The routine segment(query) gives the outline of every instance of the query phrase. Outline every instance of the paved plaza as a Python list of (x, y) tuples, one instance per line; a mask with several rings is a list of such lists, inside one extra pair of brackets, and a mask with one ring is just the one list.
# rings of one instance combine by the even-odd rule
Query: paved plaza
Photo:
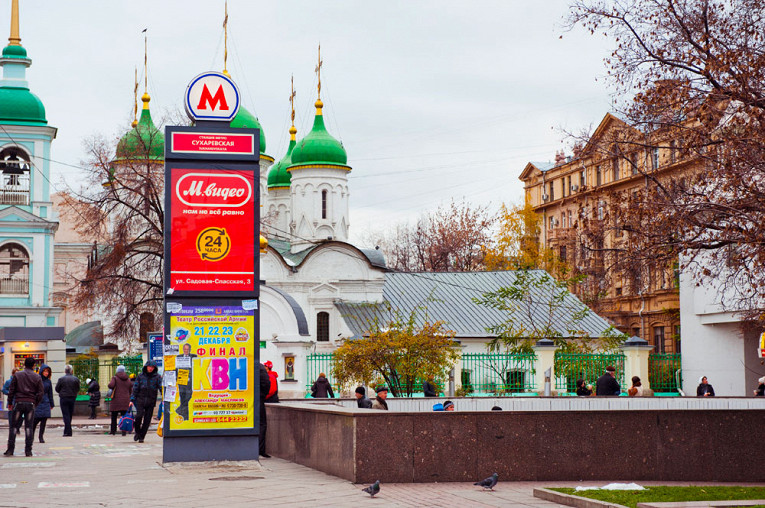
[[(228, 508), (241, 506), (344, 507), (368, 506), (379, 507), (488, 507), (511, 506), (542, 507), (561, 506), (532, 497), (534, 487), (582, 485), (577, 482), (500, 482), (494, 492), (484, 492), (470, 483), (383, 484), (380, 493), (374, 500), (360, 490), (364, 487), (278, 458), (264, 459), (259, 463), (161, 465), (162, 441), (152, 430), (143, 444), (135, 443), (130, 436), (107, 436), (108, 420), (75, 419), (74, 437), (63, 438), (59, 419), (51, 419), (44, 444), (35, 443), (33, 458), (23, 457), (23, 439), (17, 445), (15, 457), (0, 457), (0, 507), (59, 506), (93, 507), (98, 506), (133, 507), (140, 504), (175, 507), (224, 506)], [(0, 432), (4, 442), (7, 438), (7, 422), (3, 420)]]

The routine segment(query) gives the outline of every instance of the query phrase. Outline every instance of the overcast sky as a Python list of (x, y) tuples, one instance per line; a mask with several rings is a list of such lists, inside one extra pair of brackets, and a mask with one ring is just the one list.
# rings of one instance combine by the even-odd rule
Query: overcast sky
[[(295, 74), (298, 139), (311, 129), (316, 91), (317, 44), (323, 45), (322, 95), (328, 130), (345, 144), (351, 167), (351, 238), (357, 241), (369, 231), (412, 219), (453, 199), (479, 204), (518, 203), (523, 197), (518, 176), (527, 162), (552, 160), (564, 137), (560, 129), (581, 130), (599, 122), (613, 102), (603, 63), (610, 41), (581, 31), (565, 32), (562, 26), (569, 2), (563, 0), (429, 1), (287, 0), (269, 1), (229, 0), (229, 72), (243, 91), (244, 105), (259, 117), (267, 137), (267, 153), (280, 160), (288, 144), (290, 75)], [(89, 1), (21, 0), (21, 38), (34, 63), (27, 73), (31, 90), (44, 101), (49, 123), (59, 129), (52, 151), (52, 179), (58, 190), (77, 183), (77, 166), (84, 158), (82, 140), (98, 133), (117, 138), (127, 130), (132, 119), (134, 67), (143, 75), (143, 28), (149, 28), (149, 87), (153, 117), (158, 120), (167, 111), (182, 110), (182, 96), (189, 81), (202, 71), (223, 69), (223, 0)], [(0, 27), (8, 27), (10, 2), (1, 3)]]

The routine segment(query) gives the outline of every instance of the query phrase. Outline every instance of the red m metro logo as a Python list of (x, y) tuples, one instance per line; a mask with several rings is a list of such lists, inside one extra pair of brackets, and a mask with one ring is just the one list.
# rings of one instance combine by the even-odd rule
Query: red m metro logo
[(240, 103), (240, 93), (233, 81), (226, 75), (216, 72), (206, 72), (193, 79), (187, 88), (185, 98), (185, 106), (188, 116), (193, 120), (204, 120), (231, 121), (237, 113)]

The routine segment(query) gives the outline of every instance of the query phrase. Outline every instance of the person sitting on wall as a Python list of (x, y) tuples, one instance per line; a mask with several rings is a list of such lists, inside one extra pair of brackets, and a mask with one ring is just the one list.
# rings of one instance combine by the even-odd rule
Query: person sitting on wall
[(706, 376), (702, 376), (699, 381), (699, 384), (697, 388), (697, 396), (716, 396), (713, 387), (709, 384)]
[(586, 383), (584, 379), (578, 379), (576, 385), (576, 396), (592, 396), (592, 386), (584, 384)]
[(372, 402), (366, 395), (366, 389), (362, 386), (358, 386), (355, 390), (355, 395), (357, 400), (357, 404), (358, 408), (367, 409), (372, 409)]
[(761, 396), (759, 397), (765, 396), (765, 376), (764, 376), (758, 379), (758, 386), (756, 390), (754, 390), (754, 395), (757, 396)]
[(606, 367), (606, 372), (596, 381), (596, 396), (618, 396), (621, 391), (619, 383), (615, 380), (615, 367), (610, 365)]
[(443, 403), (444, 411), (455, 411), (455, 406), (453, 402), (449, 400), (448, 400)]
[(376, 391), (377, 395), (375, 399), (372, 403), (372, 409), (388, 410), (388, 406), (386, 400), (388, 392), (388, 388), (384, 385), (377, 388)]

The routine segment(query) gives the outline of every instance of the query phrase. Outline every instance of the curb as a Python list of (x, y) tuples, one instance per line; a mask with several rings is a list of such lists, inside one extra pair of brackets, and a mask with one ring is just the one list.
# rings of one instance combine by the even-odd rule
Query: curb
[(545, 500), (568, 506), (572, 506), (578, 508), (628, 508), (621, 505), (565, 494), (544, 488), (533, 488), (533, 496)]

